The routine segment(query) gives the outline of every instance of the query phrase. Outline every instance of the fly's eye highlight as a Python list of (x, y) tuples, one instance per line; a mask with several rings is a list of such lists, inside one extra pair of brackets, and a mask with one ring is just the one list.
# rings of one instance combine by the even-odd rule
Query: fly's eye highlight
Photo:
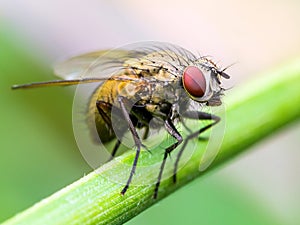
[(194, 66), (188, 66), (183, 73), (183, 79), (182, 77), (184, 87), (187, 92), (191, 95), (195, 97), (203, 97), (205, 93), (206, 87), (206, 81), (204, 76), (202, 72), (198, 67)]

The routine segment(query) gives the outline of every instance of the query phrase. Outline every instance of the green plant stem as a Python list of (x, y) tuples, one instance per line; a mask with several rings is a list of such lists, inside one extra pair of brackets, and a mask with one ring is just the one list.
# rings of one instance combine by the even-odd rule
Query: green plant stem
[[(162, 182), (157, 201), (152, 198), (154, 185), (136, 186), (131, 186), (124, 196), (119, 195), (123, 185), (114, 183), (106, 178), (111, 171), (118, 172), (120, 176), (129, 176), (124, 174), (123, 167), (120, 163), (113, 161), (102, 166), (97, 172), (93, 172), (38, 203), (5, 222), (5, 224), (121, 224), (127, 221), (182, 186), (231, 158), (257, 142), (300, 117), (300, 58), (272, 72), (266, 73), (259, 78), (239, 88), (235, 88), (224, 100), (227, 106), (225, 135), (219, 153), (210, 167), (203, 172), (199, 172), (199, 159), (202, 153), (196, 152), (185, 166), (178, 172), (178, 182), (174, 185), (171, 179), (166, 179)], [(131, 151), (119, 157), (119, 160), (124, 161), (132, 160), (135, 153)], [(150, 172), (146, 175), (156, 180), (157, 171)]]

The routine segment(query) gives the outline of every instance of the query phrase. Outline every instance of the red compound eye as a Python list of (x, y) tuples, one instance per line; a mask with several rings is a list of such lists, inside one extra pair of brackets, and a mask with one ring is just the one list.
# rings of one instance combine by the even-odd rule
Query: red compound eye
[(189, 94), (195, 97), (201, 97), (205, 94), (206, 86), (206, 82), (205, 78), (203, 74), (199, 68), (195, 66), (188, 66), (185, 70), (183, 74), (183, 83), (184, 87)]

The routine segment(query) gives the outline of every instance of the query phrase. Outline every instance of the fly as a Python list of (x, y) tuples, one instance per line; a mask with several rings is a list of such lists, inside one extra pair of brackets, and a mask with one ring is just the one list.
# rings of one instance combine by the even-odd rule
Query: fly
[[(198, 57), (186, 49), (167, 43), (152, 42), (130, 49), (117, 49), (109, 51), (98, 51), (74, 57), (67, 60), (58, 65), (55, 70), (56, 75), (64, 79), (19, 85), (14, 85), (12, 89), (19, 89), (50, 86), (63, 86), (90, 83), (99, 83), (87, 104), (87, 123), (96, 128), (97, 134), (103, 144), (118, 137), (111, 153), (111, 159), (115, 156), (121, 144), (125, 133), (129, 130), (133, 139), (136, 151), (134, 160), (126, 183), (121, 192), (123, 196), (129, 187), (135, 172), (143, 143), (143, 139), (147, 139), (151, 122), (153, 128), (164, 128), (169, 135), (173, 137), (175, 142), (164, 149), (164, 153), (156, 183), (153, 198), (157, 196), (163, 172), (168, 155), (179, 146), (181, 146), (174, 167), (173, 181), (176, 182), (176, 175), (179, 160), (189, 140), (197, 137), (220, 121), (218, 116), (199, 110), (192, 110), (192, 105), (205, 106), (217, 106), (222, 104), (221, 97), (225, 89), (221, 85), (222, 78), (229, 79), (229, 75), (221, 69), (207, 57)], [(184, 118), (194, 120), (204, 120), (212, 122), (196, 131), (190, 131), (185, 139), (176, 127), (176, 123), (181, 122)], [(138, 133), (139, 129), (146, 130), (142, 138)], [(118, 122), (114, 121), (112, 114), (117, 118)], [(126, 121), (122, 125), (121, 121)]]

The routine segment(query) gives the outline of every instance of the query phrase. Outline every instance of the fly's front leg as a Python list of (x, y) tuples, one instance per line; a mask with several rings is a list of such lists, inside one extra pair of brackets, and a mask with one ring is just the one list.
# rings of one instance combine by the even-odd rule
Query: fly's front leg
[(128, 112), (125, 106), (124, 99), (124, 97), (118, 97), (118, 102), (119, 102), (122, 113), (129, 127), (129, 129), (133, 137), (136, 147), (136, 153), (131, 171), (128, 179), (126, 184), (124, 188), (122, 189), (121, 194), (124, 195), (128, 188), (136, 169), (137, 164), (140, 153), (141, 148), (142, 144), (134, 125), (131, 120)]
[(183, 139), (179, 132), (178, 132), (170, 118), (169, 118), (165, 121), (164, 125), (168, 133), (173, 136), (176, 140), (176, 142), (167, 148), (165, 150), (164, 157), (161, 166), (154, 192), (154, 196), (153, 197), (154, 199), (157, 198), (158, 191), (164, 168), (165, 166), (166, 160), (168, 156), (176, 147), (182, 143)]
[(216, 124), (220, 121), (220, 117), (208, 113), (197, 111), (187, 111), (189, 112), (185, 112), (183, 115), (184, 118), (202, 120), (212, 120), (213, 122), (200, 129), (199, 130), (188, 135), (184, 141), (182, 146), (178, 153), (174, 166), (173, 181), (175, 184), (177, 179), (176, 175), (178, 167), (178, 164), (184, 150), (189, 140), (197, 137), (202, 133), (210, 128)]

